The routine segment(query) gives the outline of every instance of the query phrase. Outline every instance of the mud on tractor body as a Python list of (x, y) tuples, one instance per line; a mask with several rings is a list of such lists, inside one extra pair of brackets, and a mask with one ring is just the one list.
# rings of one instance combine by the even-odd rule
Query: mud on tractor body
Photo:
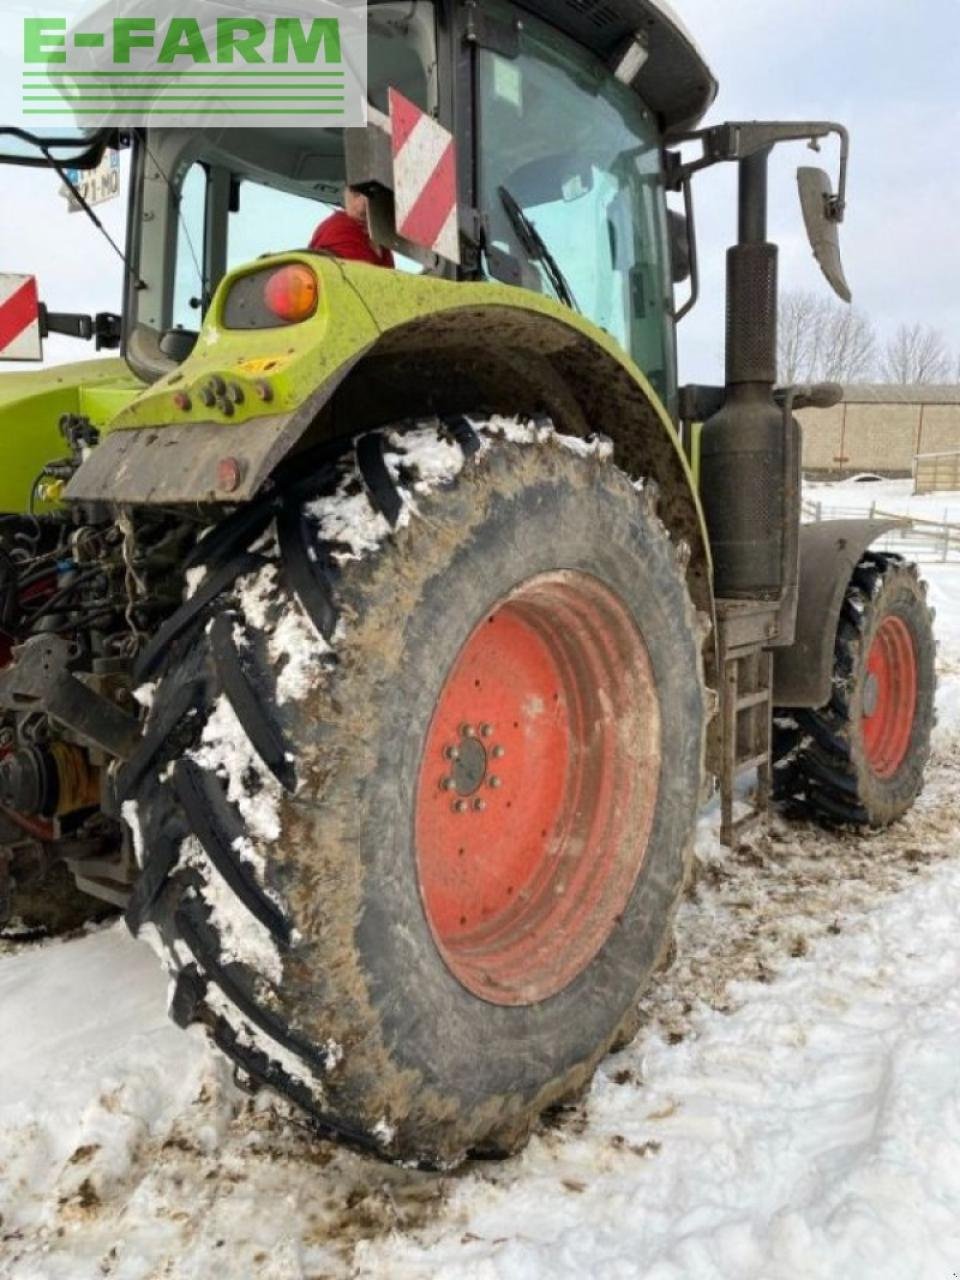
[[(106, 144), (132, 150), (127, 282), (123, 319), (48, 316), (48, 325), (122, 343), (122, 358), (0, 378), (0, 841), (4, 912), (42, 924), (56, 875), (122, 910), (170, 966), (175, 1020), (204, 1023), (244, 1078), (273, 1087), (311, 1114), (324, 1132), (392, 1157), (448, 1165), (469, 1152), (514, 1150), (542, 1109), (581, 1090), (604, 1053), (635, 1031), (637, 997), (666, 959), (700, 803), (718, 787), (726, 842), (739, 833), (738, 782), (757, 770), (756, 810), (774, 787), (793, 806), (835, 825), (889, 823), (917, 796), (928, 749), (933, 681), (930, 618), (914, 568), (868, 548), (884, 527), (866, 521), (801, 528), (798, 406), (832, 402), (834, 387), (775, 389), (776, 248), (766, 237), (766, 157), (779, 142), (840, 137), (839, 193), (820, 169), (800, 170), (801, 199), (814, 250), (834, 288), (846, 293), (836, 240), (844, 202), (846, 134), (826, 121), (696, 127), (716, 89), (702, 56), (671, 14), (655, 0), (608, 0), (596, 22), (560, 0), (452, 5), (370, 4), (370, 126), (360, 131), (146, 129), (72, 144), (5, 132), (14, 162), (96, 164)], [(691, 187), (697, 170), (721, 162), (740, 167), (739, 240), (728, 253), (727, 377), (725, 387), (677, 387), (675, 329), (698, 290)], [(397, 234), (386, 108), (391, 87), (451, 132), (458, 164), (457, 242), (442, 255)], [(345, 181), (369, 194), (374, 238), (403, 256), (394, 272), (297, 249)]]

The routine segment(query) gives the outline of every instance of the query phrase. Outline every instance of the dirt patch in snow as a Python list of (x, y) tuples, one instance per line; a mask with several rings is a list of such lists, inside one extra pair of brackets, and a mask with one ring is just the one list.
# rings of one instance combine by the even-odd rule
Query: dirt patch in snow
[(677, 921), (677, 957), (671, 971), (642, 1004), (648, 1020), (659, 1025), (667, 1035), (684, 1035), (690, 1012), (699, 1004), (727, 1013), (738, 1007), (739, 999), (731, 984), (740, 981), (771, 982), (786, 960), (805, 956), (820, 936), (841, 933), (852, 918), (866, 912), (877, 900), (906, 886), (925, 867), (953, 855), (960, 819), (949, 797), (960, 794), (960, 741), (955, 741), (937, 754), (927, 771), (926, 788), (913, 810), (887, 830), (831, 833), (812, 825), (773, 817), (766, 828), (729, 851), (720, 846), (709, 820), (701, 821), (693, 879)]

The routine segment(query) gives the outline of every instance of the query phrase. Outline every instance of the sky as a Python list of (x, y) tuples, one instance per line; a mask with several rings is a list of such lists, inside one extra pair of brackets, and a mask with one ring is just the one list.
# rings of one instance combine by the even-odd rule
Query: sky
[[(960, 354), (960, 239), (957, 210), (960, 205), (960, 92), (960, 0), (841, 0), (674, 0), (674, 7), (698, 39), (720, 82), (720, 94), (707, 122), (742, 119), (835, 119), (850, 127), (852, 143), (848, 212), (841, 234), (846, 270), (856, 305), (872, 319), (883, 339), (901, 323), (919, 322), (943, 330), (951, 350)], [(0, 170), (0, 271), (33, 272), (39, 276), (42, 297), (53, 310), (117, 309), (122, 272), (119, 260), (81, 214), (68, 214), (55, 175), (5, 168)], [(702, 301), (680, 327), (680, 372), (683, 381), (722, 381), (724, 251), (735, 233), (736, 183), (732, 165), (699, 175), (695, 190), (702, 277)], [(798, 144), (780, 149), (771, 165), (771, 237), (781, 244), (781, 287), (828, 292), (805, 242), (793, 172), (798, 165), (816, 163), (835, 170), (836, 151), (828, 143), (819, 159)], [(92, 354), (88, 345), (62, 338), (48, 342), (47, 361), (83, 359)], [(124, 232), (123, 200), (101, 207), (104, 223), (121, 243)]]
[[(834, 119), (851, 131), (851, 161), (847, 216), (841, 231), (841, 246), (855, 306), (871, 318), (883, 340), (901, 323), (930, 325), (943, 331), (951, 351), (960, 355), (960, 147), (960, 2), (954, 0), (681, 0), (674, 6), (699, 41), (720, 82), (720, 93), (707, 121), (763, 119)], [(680, 328), (681, 377), (687, 380), (722, 378), (724, 251), (735, 235), (736, 181), (732, 165), (700, 175), (696, 192), (703, 279), (703, 301)], [(797, 144), (779, 149), (772, 162), (770, 236), (781, 244), (781, 288), (829, 291), (813, 261), (804, 236), (793, 172), (797, 166), (836, 159), (826, 145), (819, 159)]]

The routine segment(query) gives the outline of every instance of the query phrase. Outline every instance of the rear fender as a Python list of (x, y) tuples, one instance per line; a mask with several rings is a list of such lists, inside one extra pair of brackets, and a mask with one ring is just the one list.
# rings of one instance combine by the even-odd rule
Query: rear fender
[[(672, 421), (647, 379), (612, 338), (582, 317), (540, 295), (498, 284), (456, 283), (301, 255), (285, 255), (277, 262), (307, 260), (321, 278), (321, 305), (312, 320), (284, 330), (230, 331), (222, 325), (224, 298), (239, 274), (264, 268), (263, 260), (227, 278), (220, 287), (193, 354), (127, 407), (69, 484), (67, 498), (129, 504), (238, 503), (254, 497), (283, 458), (308, 445), (412, 416), (471, 411), (549, 415), (560, 431), (579, 437), (597, 431), (612, 439), (618, 465), (632, 477), (655, 481), (660, 491), (660, 515), (676, 541), (688, 546), (690, 589), (699, 610), (713, 615), (708, 542), (696, 488)], [(228, 422), (203, 405), (202, 391), (213, 377), (240, 390)], [(218, 487), (221, 473), (230, 478), (229, 490)]]
[(898, 526), (898, 522), (869, 519), (849, 519), (806, 524), (800, 528), (799, 597), (794, 644), (774, 652), (774, 702), (783, 708), (817, 708), (825, 706), (831, 696), (836, 636), (842, 605), (855, 568), (866, 550), (880, 536)]

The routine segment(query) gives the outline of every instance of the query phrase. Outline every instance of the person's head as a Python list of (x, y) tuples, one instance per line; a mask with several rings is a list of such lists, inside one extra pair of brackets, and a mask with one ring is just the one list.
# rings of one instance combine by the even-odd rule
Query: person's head
[(344, 187), (344, 210), (351, 218), (366, 225), (368, 212), (368, 203), (366, 195), (355, 188), (348, 185)]

